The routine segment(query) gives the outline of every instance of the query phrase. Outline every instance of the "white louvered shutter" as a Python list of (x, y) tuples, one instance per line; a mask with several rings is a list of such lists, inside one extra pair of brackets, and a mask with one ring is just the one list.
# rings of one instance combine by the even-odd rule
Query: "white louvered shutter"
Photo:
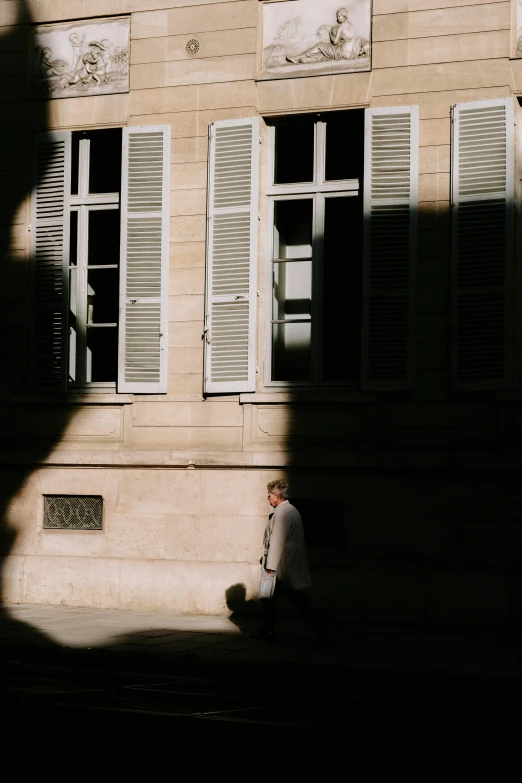
[(34, 323), (32, 347), (33, 359), (33, 385), (38, 389), (56, 391), (65, 390), (67, 377), (67, 331), (70, 215), (69, 200), (71, 169), (71, 135), (68, 131), (40, 134), (36, 137), (34, 151), (31, 214), (31, 255), (33, 267)]
[(367, 389), (396, 389), (411, 388), (413, 384), (414, 318), (417, 245), (418, 195), (418, 146), (419, 111), (417, 106), (366, 109), (365, 137), (364, 216), (364, 258), (362, 386)]
[(514, 244), (515, 157), (514, 102), (510, 98), (460, 104), (453, 107), (452, 128), (452, 207), (453, 229), (453, 317), (454, 329), (452, 350), (454, 387), (464, 389), (501, 389), (513, 383), (513, 266)]
[(161, 393), (167, 391), (168, 276), (169, 252), (169, 184), (170, 162), (170, 126), (146, 126), (123, 128), (121, 219), (120, 303), (118, 392)]
[(253, 118), (212, 123), (209, 130), (209, 170), (207, 218), (208, 222), (207, 243), (205, 338), (205, 393), (235, 393), (255, 390), (255, 358), (259, 160), (259, 119)]

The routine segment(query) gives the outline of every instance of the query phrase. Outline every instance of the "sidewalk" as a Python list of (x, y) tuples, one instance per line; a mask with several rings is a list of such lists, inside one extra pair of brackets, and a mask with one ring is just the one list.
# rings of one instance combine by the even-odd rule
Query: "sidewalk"
[(161, 656), (187, 663), (212, 663), (229, 666), (262, 664), (309, 668), (412, 673), (440, 673), (522, 678), (522, 633), (475, 629), (402, 629), (368, 628), (334, 624), (325, 639), (318, 642), (312, 633), (291, 618), (281, 619), (278, 642), (271, 644), (250, 636), (260, 625), (256, 617), (232, 619), (212, 616), (182, 616), (110, 609), (97, 609), (44, 605), (9, 605), (0, 613), (0, 653), (9, 654), (21, 649), (35, 649), (107, 652), (141, 657)]

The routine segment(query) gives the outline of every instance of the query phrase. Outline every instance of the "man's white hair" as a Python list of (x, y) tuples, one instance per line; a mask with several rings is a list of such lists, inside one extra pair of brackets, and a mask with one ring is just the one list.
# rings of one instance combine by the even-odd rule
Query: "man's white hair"
[(278, 495), (284, 500), (288, 499), (288, 482), (283, 479), (279, 479), (267, 483), (267, 488), (269, 493)]

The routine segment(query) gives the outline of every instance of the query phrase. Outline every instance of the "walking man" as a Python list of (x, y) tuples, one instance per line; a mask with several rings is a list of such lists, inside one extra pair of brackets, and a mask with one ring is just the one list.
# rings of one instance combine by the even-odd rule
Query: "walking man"
[(277, 599), (284, 597), (296, 607), (305, 618), (319, 630), (320, 624), (319, 617), (313, 606), (305, 589), (312, 585), (300, 512), (288, 500), (288, 483), (284, 480), (276, 480), (268, 483), (268, 499), (274, 511), (270, 515), (264, 534), (265, 566), (267, 573), (276, 572), (276, 585), (273, 598), (262, 600), (264, 630), (258, 635), (269, 639), (273, 637), (275, 628)]

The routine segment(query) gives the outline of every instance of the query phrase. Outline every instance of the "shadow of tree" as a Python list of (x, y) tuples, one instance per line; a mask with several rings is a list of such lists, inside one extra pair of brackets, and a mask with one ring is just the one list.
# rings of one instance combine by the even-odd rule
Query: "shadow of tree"
[[(52, 435), (43, 433), (35, 440), (29, 437), (24, 424), (25, 408), (13, 402), (14, 395), (30, 391), (31, 335), (33, 324), (33, 304), (31, 300), (31, 261), (28, 250), (29, 236), (26, 230), (32, 183), (32, 162), (27, 156), (32, 134), (49, 129), (49, 102), (44, 99), (32, 100), (28, 99), (30, 50), (33, 20), (28, 3), (23, 0), (18, 4), (18, 16), (6, 35), (0, 37), (0, 99), (2, 106), (2, 119), (0, 123), (0, 157), (1, 161), (0, 194), (0, 267), (2, 283), (0, 290), (0, 360), (4, 369), (0, 391), (0, 430), (4, 453), (0, 450), (1, 473), (0, 478), (0, 621), (5, 635), (11, 629), (20, 632), (20, 622), (10, 617), (5, 608), (5, 584), (12, 576), (8, 556), (16, 554), (18, 531), (10, 516), (10, 507), (35, 467), (43, 462), (59, 440), (71, 415), (66, 410), (56, 407), (52, 417), (56, 423)], [(43, 635), (26, 624), (24, 636), (29, 640)]]

